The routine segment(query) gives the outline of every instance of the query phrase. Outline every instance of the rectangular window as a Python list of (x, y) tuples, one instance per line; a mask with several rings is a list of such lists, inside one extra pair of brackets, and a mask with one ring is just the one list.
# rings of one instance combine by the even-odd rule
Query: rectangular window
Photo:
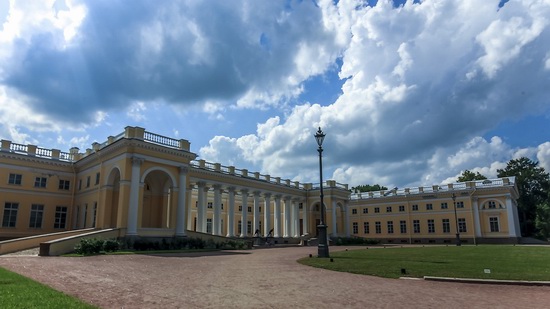
[(381, 223), (380, 221), (376, 221), (375, 224), (376, 235), (377, 234), (381, 234)]
[(8, 183), (11, 184), (17, 185), (21, 185), (22, 181), (22, 175), (20, 174), (14, 174), (10, 173), (9, 176)]
[(458, 222), (459, 230), (460, 233), (466, 233), (467, 231), (466, 222), (465, 218), (458, 218)]
[(70, 182), (71, 181), (67, 180), (60, 179), (59, 182), (59, 190), (70, 190)]
[(92, 227), (96, 228), (96, 224), (97, 208), (97, 202), (94, 202), (93, 213), (92, 223)]
[(247, 221), (247, 228), (248, 234), (251, 234), (252, 232), (252, 221)]
[(57, 229), (65, 229), (66, 225), (67, 215), (67, 207), (61, 206), (57, 206), (56, 208), (55, 217), (54, 228)]
[(442, 225), (443, 233), (450, 233), (450, 220), (448, 219), (442, 219)]
[(405, 220), (401, 220), (400, 223), (400, 233), (405, 234), (407, 233), (407, 224)]
[(357, 209), (352, 209), (352, 214), (355, 214), (353, 215), (357, 214)]
[(2, 227), (16, 227), (16, 223), (18, 208), (19, 204), (18, 203), (14, 203), (6, 202), (4, 208)]
[(429, 219), (427, 220), (428, 226), (428, 233), (435, 233), (435, 223), (433, 219)]
[(490, 230), (492, 232), (499, 232), (499, 218), (497, 217), (491, 217), (489, 218)]
[(491, 209), (496, 209), (496, 205), (495, 201), (489, 201), (488, 204), (488, 208)]
[(353, 234), (358, 234), (358, 224), (357, 222), (353, 222), (352, 224)]
[(242, 234), (242, 222), (240, 219), (238, 222), (238, 233), (239, 235)]
[(375, 213), (379, 213), (380, 211), (379, 207), (375, 207), (374, 210)]
[(405, 210), (405, 206), (404, 205), (400, 205), (399, 208), (399, 212), (404, 212)]
[(30, 220), (29, 224), (29, 228), (41, 228), (42, 226), (43, 213), (44, 209), (44, 205), (36, 204), (32, 204), (31, 207)]
[(86, 228), (87, 224), (86, 226), (88, 214), (88, 204), (86, 204), (84, 205), (83, 214), (83, 228)]
[(262, 212), (262, 208), (260, 205), (258, 208), (258, 212), (261, 213)]
[(364, 234), (368, 234), (370, 233), (370, 229), (369, 222), (364, 222), (363, 226), (364, 228)]
[(213, 202), (208, 202), (207, 204), (207, 208), (210, 209), (214, 208), (213, 207)]
[(459, 208), (464, 208), (464, 202), (462, 201), (458, 201), (460, 202), (456, 202), (456, 207)]
[(442, 202), (441, 205), (441, 209), (448, 209), (448, 205), (447, 202)]
[(431, 203), (427, 203), (429, 204), (426, 204), (426, 210), (433, 210), (433, 205)]
[(303, 209), (303, 203), (299, 203), (299, 209)]
[(418, 205), (414, 204), (416, 205), (412, 205), (412, 211), (418, 211)]
[(86, 188), (90, 187), (91, 177), (89, 176), (87, 176), (86, 183)]
[(242, 212), (242, 206), (241, 204), (238, 208), (238, 211), (241, 212)]
[(100, 173), (98, 173), (100, 172), (96, 173), (95, 185), (98, 185), (100, 181)]
[(222, 202), (221, 206), (221, 210), (224, 210), (224, 204)]
[(41, 188), (46, 188), (47, 180), (47, 178), (43, 177), (36, 177), (34, 187)]
[(386, 212), (389, 213), (393, 212), (392, 211), (392, 207), (391, 206), (387, 206), (386, 208)]
[(78, 188), (78, 190), (81, 190), (82, 186), (82, 179), (79, 179)]
[(413, 220), (413, 232), (416, 233), (420, 233), (420, 221), (418, 220)]
[(393, 234), (394, 233), (393, 222), (394, 221), (387, 221), (387, 229), (389, 234)]
[(368, 214), (368, 208), (363, 208), (362, 212), (364, 213), (362, 214)]
[(250, 214), (252, 211), (252, 207), (248, 206), (250, 207), (247, 207), (247, 210)]
[(207, 218), (206, 223), (206, 233), (211, 234), (212, 232), (212, 220), (211, 218)]

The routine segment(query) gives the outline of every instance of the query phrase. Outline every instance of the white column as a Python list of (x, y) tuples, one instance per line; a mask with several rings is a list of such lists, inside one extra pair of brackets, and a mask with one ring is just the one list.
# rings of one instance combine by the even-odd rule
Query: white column
[(349, 216), (350, 214), (349, 205), (349, 201), (345, 201), (344, 203), (345, 217), (345, 229), (346, 237), (350, 237), (350, 220)]
[(184, 166), (181, 166), (179, 172), (179, 180), (178, 197), (178, 201), (176, 219), (176, 236), (186, 236), (186, 187), (187, 187), (186, 178), (188, 170), (188, 167)]
[(197, 232), (205, 232), (206, 226), (205, 221), (206, 221), (204, 209), (206, 208), (205, 199), (206, 201), (205, 192), (205, 183), (203, 182), (199, 182), (197, 183), (198, 189), (197, 210)]
[[(334, 236), (338, 236), (337, 221), (336, 211), (337, 205), (336, 201), (333, 200), (332, 205), (332, 231), (333, 231), (332, 235)], [(327, 234), (328, 236), (328, 233)]]
[(300, 237), (299, 218), (299, 209), (298, 200), (293, 200), (292, 204), (294, 217), (293, 224), (294, 234), (293, 232), (293, 237), (297, 238)]
[(264, 236), (268, 236), (270, 229), (271, 231), (271, 216), (270, 211), (271, 213), (270, 204), (270, 200), (271, 194), (269, 193), (265, 193), (264, 196)]
[(286, 238), (290, 237), (291, 234), (290, 225), (291, 203), (290, 195), (284, 198), (284, 230), (283, 237)]
[(295, 205), (296, 207), (294, 200), (291, 199), (290, 202), (290, 208), (289, 206), (290, 214), (290, 219), (289, 223), (290, 227), (288, 235), (291, 237), (295, 237), (296, 232), (295, 227)]
[(188, 194), (187, 195), (187, 225), (188, 229), (193, 229), (194, 225), (192, 213), (193, 206), (192, 202), (192, 198), (194, 186), (190, 184), (187, 189)]
[(275, 195), (274, 216), (274, 232), (273, 237), (277, 237), (276, 238), (280, 237), (281, 233), (281, 195)]
[(515, 213), (513, 203), (509, 195), (506, 198), (506, 210), (508, 222), (509, 236), (512, 237), (519, 237), (517, 232), (516, 230), (516, 226), (515, 221), (516, 221), (515, 217)]
[(217, 184), (213, 186), (214, 192), (213, 216), (212, 221), (212, 234), (215, 235), (221, 235), (221, 185)]
[(140, 180), (140, 167), (144, 160), (140, 158), (132, 157), (132, 169), (130, 189), (129, 207), (128, 214), (128, 221), (127, 230), (126, 234), (130, 236), (137, 235), (138, 212), (139, 202)]
[(260, 201), (260, 196), (261, 192), (257, 191), (256, 190), (253, 194), (253, 204), (254, 202), (253, 209), (253, 231), (255, 234), (258, 230), (260, 235), (262, 231), (259, 231), (260, 211), (259, 213)]
[(308, 215), (309, 208), (307, 204), (307, 201), (303, 201), (305, 202), (302, 202), (303, 206), (302, 208), (303, 226), (303, 231), (304, 235), (309, 235), (309, 228)]
[[(475, 237), (477, 238), (482, 237), (481, 228), (479, 211), (478, 198), (476, 197), (474, 197), (472, 201), (472, 204), (474, 216), (474, 227)], [(457, 206), (455, 205), (454, 205), (455, 207)]]
[(248, 233), (247, 219), (248, 211), (248, 190), (246, 189), (242, 189), (241, 192), (242, 202), (241, 223), (241, 233), (240, 237), (246, 237)]
[(227, 211), (227, 232), (226, 236), (229, 237), (233, 237), (235, 236), (234, 229), (234, 221), (235, 215), (234, 217), (235, 201), (235, 189), (234, 187), (230, 187), (227, 189), (228, 193), (228, 203), (229, 203)]

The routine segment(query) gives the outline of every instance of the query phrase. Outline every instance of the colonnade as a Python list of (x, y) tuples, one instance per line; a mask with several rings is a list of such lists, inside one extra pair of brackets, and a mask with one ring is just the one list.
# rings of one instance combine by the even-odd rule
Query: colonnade
[[(308, 214), (307, 207), (302, 207), (302, 211), (300, 216), (300, 205), (305, 203), (302, 197), (233, 186), (223, 186), (219, 184), (209, 184), (205, 181), (197, 181), (187, 187), (189, 202), (187, 212), (187, 226), (199, 232), (208, 233), (215, 235), (231, 237), (245, 237), (249, 235), (255, 235), (257, 230), (261, 236), (268, 236), (271, 231), (271, 236), (287, 238), (294, 237), (300, 237), (300, 218), (302, 219), (302, 230), (304, 234), (309, 232)], [(196, 204), (192, 206), (193, 192), (196, 196)], [(194, 215), (193, 206), (196, 206), (196, 224), (194, 221)], [(236, 230), (235, 222), (240, 221), (240, 229)], [(211, 231), (207, 229), (209, 218), (211, 222)], [(249, 231), (248, 221), (251, 221), (251, 230)], [(225, 200), (227, 205), (223, 204), (221, 200)], [(209, 196), (213, 202), (208, 202)], [(236, 208), (238, 201), (240, 207)], [(222, 226), (222, 222), (227, 223)]]

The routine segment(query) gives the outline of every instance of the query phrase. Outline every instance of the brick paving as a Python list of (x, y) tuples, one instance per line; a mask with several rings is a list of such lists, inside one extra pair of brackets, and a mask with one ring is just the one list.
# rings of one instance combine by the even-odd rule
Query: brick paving
[(475, 284), (390, 279), (336, 272), (304, 266), (296, 262), (297, 258), (316, 254), (316, 247), (295, 247), (202, 253), (155, 255), (94, 256), (81, 258), (22, 256), (0, 256), (1, 266), (36, 280), (102, 308), (547, 308), (550, 303), (550, 286), (526, 286)]

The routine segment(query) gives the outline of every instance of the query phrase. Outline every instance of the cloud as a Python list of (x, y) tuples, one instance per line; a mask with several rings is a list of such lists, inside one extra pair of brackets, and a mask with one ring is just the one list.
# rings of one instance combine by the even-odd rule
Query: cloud
[[(171, 104), (189, 105), (206, 103), (229, 104), (244, 108), (262, 108), (279, 105), (303, 92), (301, 84), (309, 77), (323, 73), (340, 54), (344, 42), (322, 17), (323, 10), (313, 2), (243, 1), (238, 5), (228, 2), (166, 1), (159, 2), (135, 1), (130, 5), (125, 1), (67, 1), (65, 6), (50, 0), (41, 4), (14, 2), (11, 7), (9, 21), (0, 35), (11, 44), (2, 50), (1, 81), (5, 86), (27, 98), (20, 101), (38, 113), (69, 123), (86, 123), (92, 121), (91, 115), (99, 111), (105, 112), (123, 110), (132, 102), (162, 101)], [(322, 7), (331, 7), (330, 1), (321, 1)]]
[[(327, 134), (325, 142), (325, 167), (337, 181), (353, 184), (372, 183), (401, 186), (408, 185), (436, 184), (456, 177), (463, 169), (478, 170), (493, 176), (503, 163), (521, 154), (534, 155), (533, 149), (513, 149), (497, 136), (488, 141), (480, 137), (503, 121), (549, 110), (550, 74), (547, 68), (550, 33), (547, 16), (550, 16), (550, 3), (526, 0), (510, 2), (499, 8), (499, 1), (427, 1), (420, 3), (409, 2), (397, 8), (390, 1), (379, 1), (375, 7), (338, 5), (324, 11), (323, 20), (334, 20), (347, 15), (347, 23), (333, 24), (338, 37), (349, 35), (349, 44), (344, 51), (339, 76), (346, 79), (340, 97), (330, 106), (308, 104), (295, 106), (285, 118), (274, 123), (271, 118), (264, 124), (270, 131), (258, 129), (255, 135), (232, 139), (248, 164), (269, 173), (309, 180), (315, 179), (315, 145), (312, 137), (316, 127), (320, 125)], [(250, 147), (242, 146), (248, 140)]]

